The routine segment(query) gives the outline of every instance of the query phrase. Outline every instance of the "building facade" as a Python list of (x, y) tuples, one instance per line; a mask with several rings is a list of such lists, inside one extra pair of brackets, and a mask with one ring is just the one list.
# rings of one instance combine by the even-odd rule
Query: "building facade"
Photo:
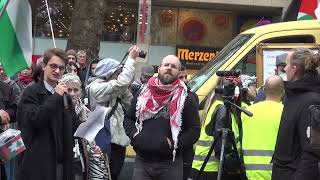
[[(260, 23), (269, 22), (275, 23), (280, 21), (284, 10), (287, 8), (292, 0), (240, 0), (236, 1), (228, 0), (160, 0), (154, 1), (148, 0), (151, 4), (151, 13), (148, 15), (150, 19), (146, 25), (151, 33), (146, 35), (151, 38), (146, 42), (148, 55), (147, 60), (142, 63), (158, 66), (164, 56), (170, 54), (175, 54), (186, 64), (191, 73), (195, 73), (210, 60), (231, 40), (241, 32), (253, 27), (260, 21)], [(137, 43), (141, 22), (141, 5), (144, 0), (114, 0), (110, 5), (105, 18), (105, 26), (103, 40), (101, 44), (99, 56), (102, 58), (109, 57), (120, 60), (128, 48), (133, 44)], [(55, 34), (57, 47), (65, 49), (70, 30), (71, 18), (71, 13), (73, 10), (73, 0), (53, 0), (49, 3)], [(41, 55), (48, 48), (53, 48), (49, 23), (47, 19), (45, 5), (43, 1), (39, 2), (32, 5), (33, 15), (34, 55)]]

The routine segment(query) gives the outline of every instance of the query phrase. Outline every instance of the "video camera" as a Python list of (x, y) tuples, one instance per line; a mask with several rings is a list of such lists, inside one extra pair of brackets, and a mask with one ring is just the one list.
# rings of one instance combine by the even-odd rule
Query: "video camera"
[[(230, 98), (234, 97), (236, 86), (237, 85), (233, 82), (228, 82), (228, 83), (216, 87), (215, 90), (216, 93), (223, 94), (224, 97), (230, 97)], [(227, 77), (236, 78), (240, 76), (241, 72), (239, 71), (217, 71), (217, 76), (222, 77)]]
[(142, 50), (140, 50), (138, 57), (141, 58), (145, 59), (144, 58), (146, 57), (147, 54), (148, 53)]

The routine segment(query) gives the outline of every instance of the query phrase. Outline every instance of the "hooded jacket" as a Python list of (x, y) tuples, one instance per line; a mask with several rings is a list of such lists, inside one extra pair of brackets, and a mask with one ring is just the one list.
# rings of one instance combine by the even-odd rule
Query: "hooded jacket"
[(272, 178), (273, 180), (288, 179), (302, 180), (303, 179), (314, 180), (319, 179), (318, 162), (320, 161), (320, 157), (316, 156), (310, 144), (310, 140), (307, 136), (307, 129), (310, 124), (310, 115), (308, 109), (311, 105), (320, 105), (320, 76), (317, 74), (307, 73), (302, 79), (291, 82), (285, 82), (286, 97), (278, 134), (273, 160), (273, 167)]
[(118, 68), (118, 65), (110, 64), (109, 63), (108, 67), (103, 65), (103, 60), (99, 62), (97, 66), (96, 73), (97, 78), (90, 79), (91, 83), (86, 87), (90, 92), (90, 104), (93, 108), (97, 105), (111, 108), (116, 104), (117, 98), (121, 98), (121, 106), (119, 103), (114, 113), (110, 118), (111, 142), (124, 147), (130, 145), (130, 139), (126, 134), (123, 126), (124, 116), (124, 109), (129, 109), (132, 99), (132, 95), (128, 87), (131, 83), (133, 79), (135, 67), (134, 68), (135, 60), (128, 58), (122, 70), (117, 79), (106, 81), (105, 79), (111, 76), (114, 71)]

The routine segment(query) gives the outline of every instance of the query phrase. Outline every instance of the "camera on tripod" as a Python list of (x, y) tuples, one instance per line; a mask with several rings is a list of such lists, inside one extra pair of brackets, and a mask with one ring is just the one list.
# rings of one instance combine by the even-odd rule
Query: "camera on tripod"
[[(215, 89), (215, 93), (217, 93), (221, 94), (225, 97), (230, 97), (227, 99), (234, 97), (236, 86), (237, 85), (233, 82), (228, 82), (224, 84), (216, 87)], [(240, 76), (241, 72), (239, 71), (218, 71), (217, 74), (217, 76), (221, 77), (225, 77), (236, 78)]]
[[(236, 98), (234, 98), (236, 93), (235, 92), (238, 85), (236, 81), (233, 80), (237, 79), (241, 75), (240, 71), (218, 71), (217, 76), (232, 80), (227, 82), (222, 85), (215, 88), (215, 93), (223, 94), (222, 95), (224, 107), (220, 109), (222, 113), (224, 110), (225, 114), (224, 117), (220, 116), (219, 118), (214, 119), (211, 131), (213, 132), (214, 140), (198, 174), (196, 179), (199, 179), (206, 165), (210, 158), (213, 151), (216, 158), (219, 159), (219, 166), (217, 179), (220, 180), (222, 179), (223, 174), (233, 175), (237, 174), (241, 180), (246, 179), (245, 169), (239, 153), (235, 138), (235, 134), (232, 129), (232, 118), (233, 116), (238, 127), (240, 147), (241, 148), (242, 125), (239, 126), (239, 122), (241, 125), (241, 120), (237, 119), (237, 115), (242, 112), (252, 117), (252, 113), (238, 106), (235, 102)], [(207, 132), (211, 132), (209, 131), (206, 129)]]

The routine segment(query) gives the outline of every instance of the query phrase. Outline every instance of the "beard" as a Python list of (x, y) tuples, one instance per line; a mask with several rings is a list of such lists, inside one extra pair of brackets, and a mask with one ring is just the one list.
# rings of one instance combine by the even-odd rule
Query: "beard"
[(176, 76), (173, 75), (169, 72), (163, 73), (159, 72), (159, 79), (162, 84), (167, 85), (172, 83), (176, 81), (178, 77), (178, 75)]

